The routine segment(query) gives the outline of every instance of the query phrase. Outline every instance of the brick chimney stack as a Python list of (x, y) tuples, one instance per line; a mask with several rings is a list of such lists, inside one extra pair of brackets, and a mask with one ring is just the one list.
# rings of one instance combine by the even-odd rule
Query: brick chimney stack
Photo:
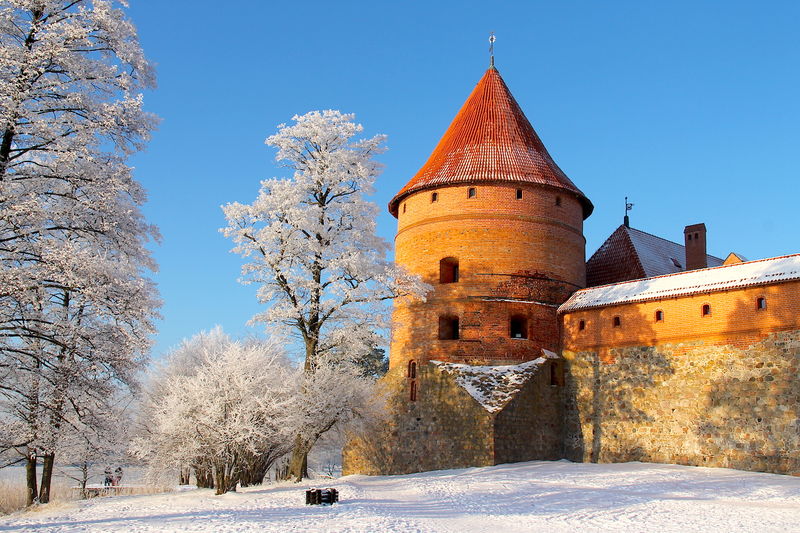
[(692, 270), (706, 268), (708, 267), (707, 258), (706, 235), (706, 225), (703, 223), (686, 226), (684, 230), (685, 241), (686, 265), (686, 270)]

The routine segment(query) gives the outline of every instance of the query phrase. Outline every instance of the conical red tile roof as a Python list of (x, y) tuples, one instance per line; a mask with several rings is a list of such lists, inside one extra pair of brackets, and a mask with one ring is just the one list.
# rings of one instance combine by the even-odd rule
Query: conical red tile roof
[(490, 66), (460, 110), (426, 163), (389, 204), (390, 213), (397, 216), (399, 202), (407, 195), (418, 190), (452, 184), (482, 182), (506, 182), (543, 184), (574, 193), (583, 205), (584, 219), (592, 213), (593, 205), (554, 162), (496, 69)]

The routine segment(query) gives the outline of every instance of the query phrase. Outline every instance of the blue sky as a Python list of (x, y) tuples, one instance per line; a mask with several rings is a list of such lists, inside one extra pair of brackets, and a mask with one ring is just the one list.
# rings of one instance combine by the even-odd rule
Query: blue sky
[[(262, 141), (295, 114), (330, 108), (355, 113), (368, 134), (387, 133), (389, 151), (380, 158), (386, 166), (373, 200), (383, 207), (423, 163), (488, 65), (488, 32), (496, 32), (496, 66), (557, 163), (595, 204), (595, 212), (586, 222), (587, 258), (622, 221), (624, 196), (635, 202), (631, 226), (680, 242), (684, 224), (706, 222), (710, 253), (723, 257), (733, 250), (753, 259), (799, 252), (797, 195), (800, 170), (800, 2), (507, 1), (503, 2), (269, 2), (250, 0), (229, 3), (207, 0), (132, 0), (128, 14), (137, 26), (145, 52), (158, 69), (159, 88), (145, 95), (146, 107), (163, 119), (146, 151), (133, 157), (137, 177), (150, 193), (145, 215), (162, 229), (163, 242), (153, 250), (161, 268), (156, 277), (165, 305), (153, 354), (158, 356), (185, 337), (219, 323), (233, 335), (247, 334), (246, 321), (259, 310), (254, 287), (237, 284), (241, 261), (217, 230), (225, 224), (220, 205), (231, 201), (252, 202), (263, 178), (285, 175)], [(384, 210), (379, 220), (379, 233), (391, 243), (396, 221)]]

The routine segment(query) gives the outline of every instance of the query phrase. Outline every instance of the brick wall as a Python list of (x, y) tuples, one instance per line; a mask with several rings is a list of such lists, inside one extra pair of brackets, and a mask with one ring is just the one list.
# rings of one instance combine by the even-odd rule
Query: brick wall
[[(744, 348), (772, 332), (800, 328), (800, 282), (794, 281), (768, 285), (638, 303), (611, 306), (567, 313), (562, 318), (564, 348), (572, 351), (601, 350), (610, 347), (649, 345), (690, 340), (702, 340), (707, 343), (735, 344)], [(765, 298), (766, 309), (757, 310), (757, 298)], [(615, 316), (620, 317), (620, 327), (612, 327)], [(656, 321), (656, 311), (663, 311), (663, 320)], [(703, 316), (702, 312), (705, 305), (709, 306), (710, 314)], [(584, 321), (584, 330), (580, 329), (580, 322)]]
[[(585, 285), (584, 240), (582, 233), (582, 208), (575, 195), (544, 186), (526, 185), (475, 184), (468, 186), (450, 186), (413, 193), (399, 205), (396, 262), (420, 276), (435, 288), (425, 303), (401, 300), (395, 302), (391, 350), (391, 367), (402, 367), (409, 359), (483, 363), (514, 363), (538, 357), (542, 347), (554, 350), (559, 342), (555, 308), (575, 290)], [(439, 341), (438, 336), (438, 318), (445, 315), (457, 316), (459, 320), (459, 340)], [(440, 260), (447, 257), (457, 258), (459, 265), (459, 283), (439, 284)], [(510, 317), (521, 314), (527, 321), (527, 339), (511, 339), (509, 329)], [(469, 187), (477, 189), (475, 198), (468, 198)], [(522, 190), (522, 199), (517, 199), (517, 189)], [(432, 201), (432, 193), (437, 193), (437, 201)]]

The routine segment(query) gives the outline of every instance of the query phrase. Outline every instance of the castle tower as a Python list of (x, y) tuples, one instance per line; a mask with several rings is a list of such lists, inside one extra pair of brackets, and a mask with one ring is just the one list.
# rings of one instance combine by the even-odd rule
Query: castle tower
[(395, 303), (390, 361), (391, 368), (433, 360), (473, 364), (515, 364), (540, 357), (543, 349), (556, 351), (559, 343), (556, 310), (574, 291), (585, 286), (585, 241), (582, 231), (582, 221), (592, 213), (593, 205), (553, 160), (493, 65), (484, 74), (425, 164), (390, 202), (389, 210), (398, 220), (395, 261), (435, 287), (425, 303), (403, 300)]
[(344, 473), (390, 474), (563, 457), (564, 393), (562, 369), (553, 352), (559, 350), (558, 306), (585, 283), (585, 243), (581, 225), (594, 206), (556, 165), (493, 65), (486, 71), (425, 164), (388, 205), (398, 222), (395, 261), (434, 287), (424, 302), (407, 298), (395, 300), (389, 371), (381, 381), (388, 393), (388, 419), (351, 440), (343, 453)]

